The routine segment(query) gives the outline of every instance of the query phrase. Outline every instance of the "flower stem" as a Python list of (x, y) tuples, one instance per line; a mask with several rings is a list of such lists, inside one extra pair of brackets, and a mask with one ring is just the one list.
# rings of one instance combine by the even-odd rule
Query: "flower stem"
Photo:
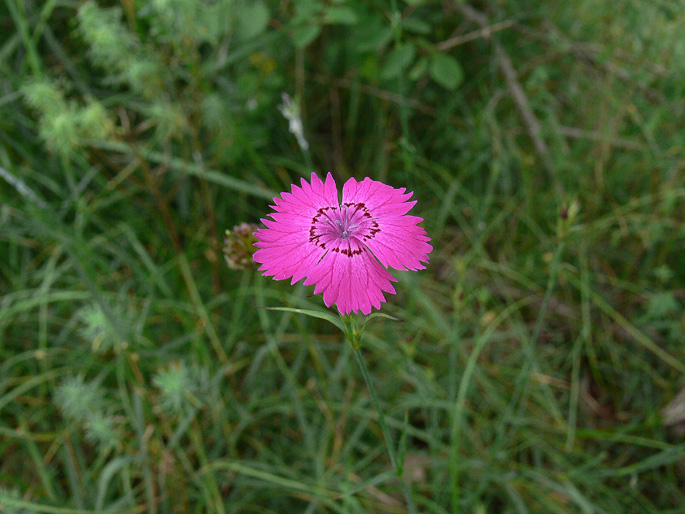
[(386, 446), (392, 466), (400, 481), (402, 490), (408, 509), (411, 514), (416, 514), (417, 510), (413, 502), (409, 488), (406, 483), (403, 476), (403, 469), (398, 468), (398, 461), (393, 441), (392, 436), (386, 424), (384, 415), (380, 405), (379, 399), (361, 352), (359, 345), (352, 344), (356, 359), (361, 369), (364, 379), (371, 394), (379, 419), (379, 423), (384, 436)]

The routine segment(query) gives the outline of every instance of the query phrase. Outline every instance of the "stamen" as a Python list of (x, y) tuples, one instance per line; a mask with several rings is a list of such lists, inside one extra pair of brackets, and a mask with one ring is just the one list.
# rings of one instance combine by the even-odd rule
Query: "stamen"
[(333, 251), (338, 251), (350, 257), (359, 254), (362, 250), (342, 250), (338, 247), (343, 241), (355, 239), (360, 242), (372, 239), (379, 230), (377, 222), (372, 217), (364, 203), (346, 203), (336, 207), (323, 207), (319, 209), (312, 219), (309, 234), (309, 241), (318, 246), (325, 249), (327, 244), (331, 245)]

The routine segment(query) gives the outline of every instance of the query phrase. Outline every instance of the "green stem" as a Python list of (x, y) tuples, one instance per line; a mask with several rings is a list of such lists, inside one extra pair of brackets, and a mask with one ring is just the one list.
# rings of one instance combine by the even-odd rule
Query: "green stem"
[(303, 148), (301, 149), (305, 159), (305, 162), (309, 172), (311, 172), (315, 171), (310, 149), (308, 148)]
[(384, 415), (379, 402), (378, 396), (372, 381), (358, 344), (354, 344), (354, 342), (350, 341), (354, 350), (354, 354), (361, 369), (364, 379), (371, 394), (375, 408), (378, 414), (380, 427), (383, 433), (388, 453), (393, 469), (400, 479), (402, 491), (409, 511), (413, 514), (417, 513), (416, 508), (413, 502), (410, 491), (403, 477), (403, 469), (398, 468), (398, 461), (394, 445), (391, 434), (386, 424)]

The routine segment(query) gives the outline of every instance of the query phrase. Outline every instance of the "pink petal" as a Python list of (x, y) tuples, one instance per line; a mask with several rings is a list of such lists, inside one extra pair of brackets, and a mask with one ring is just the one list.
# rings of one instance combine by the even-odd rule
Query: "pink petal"
[(311, 178), (311, 184), (307, 182), (303, 177), (301, 180), (301, 186), (291, 185), (291, 192), (285, 192), (281, 193), (281, 197), (275, 197), (274, 200), (275, 205), (271, 206), (276, 212), (286, 212), (306, 218), (311, 218), (319, 208), (326, 206), (337, 206), (339, 203), (337, 189), (335, 181), (329, 172), (324, 183), (316, 174), (312, 173)]
[(351, 257), (334, 251), (329, 251), (311, 272), (303, 285), (316, 285), (314, 294), (322, 293), (325, 304), (329, 307), (335, 303), (342, 314), (361, 311), (365, 315), (371, 314), (372, 306), (380, 310), (381, 302), (386, 301), (382, 291), (395, 294), (391, 281), (397, 281), (378, 262), (367, 249), (363, 249), (361, 253)]
[(293, 232), (289, 233), (279, 232), (269, 229), (261, 229), (255, 232), (255, 236), (259, 241), (254, 245), (259, 248), (254, 254), (253, 259), (262, 265), (258, 269), (264, 272), (263, 276), (273, 276), (275, 280), (284, 280), (292, 277), (291, 284), (295, 283), (308, 275), (326, 251), (315, 245), (309, 244), (307, 238), (302, 236), (302, 232)]
[(414, 193), (405, 193), (405, 188), (401, 188), (397, 189), (393, 187), (371, 179), (367, 177), (361, 182), (357, 182), (354, 178), (350, 178), (344, 185), (342, 199), (343, 203), (353, 202), (356, 203), (364, 203), (368, 209), (372, 212), (375, 218), (392, 217), (400, 216), (407, 213), (417, 202), (409, 200)]
[(424, 229), (416, 225), (422, 219), (411, 216), (404, 216), (395, 220), (378, 220), (380, 230), (374, 237), (366, 242), (368, 247), (384, 266), (399, 269), (407, 269), (414, 270), (425, 269), (425, 265), (429, 260), (428, 253), (432, 252), (432, 247)]
[(363, 203), (378, 224), (379, 231), (372, 238), (365, 241), (368, 247), (384, 266), (399, 269), (407, 269), (416, 270), (426, 268), (423, 264), (429, 262), (428, 253), (432, 252), (432, 247), (424, 229), (417, 225), (424, 219), (414, 216), (405, 215), (415, 205), (416, 201), (409, 201), (413, 193), (405, 193), (405, 188), (397, 189), (377, 181), (365, 178), (361, 183), (352, 178), (347, 181), (343, 187), (343, 202)]
[(337, 190), (332, 174), (328, 174), (324, 183), (312, 172), (310, 185), (302, 178), (300, 187), (293, 185), (290, 193), (282, 193), (281, 198), (274, 198), (274, 213), (268, 214), (272, 219), (261, 219), (267, 228), (258, 230), (254, 234), (258, 241), (255, 245), (259, 248), (254, 255), (254, 260), (261, 264), (259, 270), (264, 272), (263, 276), (273, 276), (276, 281), (291, 278), (293, 284), (305, 277), (324, 254), (325, 250), (309, 242), (309, 231), (311, 224), (311, 219), (319, 208), (330, 205), (338, 206)]

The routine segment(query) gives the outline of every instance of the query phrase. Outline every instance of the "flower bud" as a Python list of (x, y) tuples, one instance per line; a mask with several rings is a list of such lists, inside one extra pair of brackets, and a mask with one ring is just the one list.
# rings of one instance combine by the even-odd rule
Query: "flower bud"
[(240, 225), (235, 226), (232, 231), (226, 230), (226, 236), (223, 250), (225, 258), (230, 269), (245, 269), (257, 267), (252, 257), (256, 249), (253, 245), (257, 240), (253, 234), (259, 227), (255, 225), (242, 222)]

